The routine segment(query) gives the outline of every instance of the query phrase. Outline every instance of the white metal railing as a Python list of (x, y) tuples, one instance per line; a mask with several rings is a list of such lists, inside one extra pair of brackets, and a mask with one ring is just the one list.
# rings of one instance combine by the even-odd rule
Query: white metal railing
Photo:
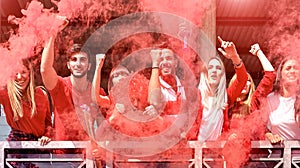
[[(87, 157), (83, 158), (83, 157), (74, 157), (66, 158), (68, 157), (58, 158), (51, 158), (53, 157), (45, 158), (37, 158), (39, 157), (33, 158), (6, 158), (5, 154), (5, 150), (8, 149), (39, 149), (44, 150), (51, 149), (49, 150), (60, 149), (87, 149), (89, 142), (87, 141), (52, 141), (48, 144), (44, 146), (41, 146), (38, 141), (0, 141), (0, 161), (1, 159), (0, 166), (1, 168), (5, 166), (11, 167), (12, 166), (8, 163), (11, 162), (29, 162), (27, 161), (34, 162), (82, 162), (80, 166), (78, 167), (82, 167), (84, 164), (88, 168), (92, 168), (93, 166), (93, 161)], [(88, 150), (85, 151), (88, 152)]]
[[(82, 161), (82, 164), (85, 164), (87, 168), (93, 168), (93, 161), (90, 157), (80, 158), (32, 158), (28, 159), (24, 158), (6, 158), (4, 154), (5, 149), (86, 149), (86, 152), (90, 152), (87, 150), (90, 143), (89, 141), (52, 141), (45, 146), (40, 146), (39, 142), (35, 141), (0, 141), (0, 167), (4, 167), (5, 163), (11, 161), (35, 161), (40, 162), (47, 161), (51, 162), (62, 161)], [(272, 158), (264, 157), (258, 158), (254, 158), (259, 162), (274, 161), (278, 161), (277, 167), (283, 164), (283, 168), (291, 168), (293, 164), (293, 167), (299, 168), (300, 156), (293, 156), (292, 153), (293, 150), (300, 150), (300, 141), (284, 141), (282, 145), (273, 145), (268, 141), (251, 141), (251, 148), (272, 149), (282, 149), (283, 153), (282, 157)], [(203, 149), (215, 148), (223, 148), (226, 142), (225, 141), (215, 142), (209, 142), (189, 141), (186, 148), (191, 148), (195, 149), (194, 158), (185, 161), (193, 162), (195, 164), (195, 168), (209, 167), (206, 163), (206, 161), (214, 161), (219, 158), (206, 158), (203, 154)], [(113, 162), (118, 160), (118, 157), (114, 157), (106, 160), (107, 164), (113, 167), (112, 161)], [(131, 148), (134, 146), (128, 146), (121, 143), (116, 148)], [(138, 160), (128, 159), (124, 162), (141, 162), (144, 160)], [(226, 167), (226, 163), (223, 159), (224, 162), (223, 167)], [(153, 160), (154, 162), (158, 160)], [(159, 160), (160, 162), (164, 160)]]
[[(278, 161), (278, 164), (274, 167), (278, 167), (283, 164), (283, 168), (291, 168), (293, 164), (296, 168), (299, 168), (299, 165), (297, 165), (300, 161), (300, 157), (298, 156), (292, 156), (292, 150), (299, 150), (300, 148), (300, 141), (284, 141), (283, 144), (279, 145), (273, 145), (268, 141), (252, 141), (251, 144), (251, 148), (270, 149), (282, 149), (283, 153), (282, 157), (278, 157), (274, 158), (264, 157), (256, 158), (255, 162), (256, 161), (264, 162), (269, 161)], [(202, 168), (203, 166), (208, 167), (210, 167), (205, 164), (205, 159), (206, 159), (203, 155), (203, 149), (216, 148), (223, 148), (226, 142), (225, 141), (215, 142), (204, 142), (194, 141), (189, 141), (188, 143), (190, 147), (195, 149), (194, 158), (195, 168)], [(226, 163), (224, 160), (224, 167), (226, 167)]]

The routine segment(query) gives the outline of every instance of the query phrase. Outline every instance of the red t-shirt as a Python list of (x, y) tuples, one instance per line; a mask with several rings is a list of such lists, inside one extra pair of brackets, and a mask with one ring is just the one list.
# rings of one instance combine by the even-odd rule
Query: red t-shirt
[(31, 117), (31, 107), (29, 103), (30, 102), (22, 102), (23, 110), (23, 117), (19, 117), (17, 121), (14, 121), (13, 112), (10, 102), (7, 89), (6, 88), (0, 90), (0, 104), (2, 104), (4, 108), (5, 113), (7, 122), (11, 128), (17, 130), (22, 131), (28, 134), (32, 134), (36, 136), (36, 137), (40, 137), (44, 135), (50, 137), (50, 131), (49, 127), (53, 126), (52, 125), (51, 120), (51, 115), (49, 107), (49, 104), (47, 96), (42, 90), (41, 88), (36, 88), (35, 90), (36, 114)]
[(88, 135), (93, 134), (89, 131), (93, 131), (91, 125), (92, 122), (91, 119), (98, 111), (98, 106), (92, 102), (91, 93), (91, 84), (89, 84), (88, 89), (84, 92), (78, 92), (74, 89), (72, 89), (72, 84), (69, 77), (65, 78), (59, 77), (55, 88), (49, 91), (52, 97), (55, 110), (55, 140), (88, 140)]

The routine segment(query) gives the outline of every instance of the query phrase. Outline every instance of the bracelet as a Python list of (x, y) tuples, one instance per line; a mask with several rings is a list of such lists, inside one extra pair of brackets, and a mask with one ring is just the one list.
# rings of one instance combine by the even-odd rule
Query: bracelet
[(255, 52), (255, 56), (257, 56), (257, 53), (262, 49), (259, 49)]
[(233, 64), (235, 68), (240, 66), (242, 63), (242, 59), (239, 60), (241, 61), (237, 64), (233, 63)]
[(152, 69), (159, 69), (159, 67), (152, 67)]

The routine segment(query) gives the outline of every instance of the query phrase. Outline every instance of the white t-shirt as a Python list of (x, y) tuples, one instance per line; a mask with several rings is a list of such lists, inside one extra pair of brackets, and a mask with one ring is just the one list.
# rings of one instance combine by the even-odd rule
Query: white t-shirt
[(180, 95), (181, 97), (181, 99), (184, 100), (186, 99), (184, 88), (181, 84), (181, 83), (177, 76), (175, 76), (176, 81), (177, 85), (177, 93), (173, 90), (171, 86), (160, 77), (159, 78), (159, 82), (160, 80), (162, 95), (163, 93), (166, 102), (171, 101), (177, 101), (177, 99)]
[(213, 97), (208, 97), (208, 101), (209, 107), (204, 107), (203, 110), (202, 119), (198, 137), (198, 140), (203, 142), (206, 141), (216, 141), (221, 134), (224, 121), (223, 112), (223, 110), (222, 109), (218, 109), (214, 107), (213, 106)]
[(267, 100), (267, 109), (269, 116), (268, 124), (267, 126), (270, 131), (274, 134), (278, 134), (279, 135), (283, 138), (287, 140), (300, 140), (300, 128), (297, 124), (295, 120), (295, 112), (294, 105), (296, 98), (296, 96), (288, 97), (283, 97), (279, 94), (275, 94), (274, 92), (268, 95)]

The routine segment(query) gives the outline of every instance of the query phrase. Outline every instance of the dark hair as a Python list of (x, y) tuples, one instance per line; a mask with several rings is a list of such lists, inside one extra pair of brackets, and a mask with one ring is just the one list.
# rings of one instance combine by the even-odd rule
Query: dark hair
[(72, 45), (69, 49), (67, 55), (68, 53), (68, 59), (70, 59), (72, 55), (73, 56), (75, 54), (82, 52), (82, 53), (86, 53), (87, 55), (88, 60), (90, 63), (90, 58), (91, 54), (89, 50), (86, 48), (82, 48), (84, 47), (80, 44), (76, 43)]
[[(295, 57), (285, 57), (281, 62), (279, 65), (279, 66), (276, 73), (276, 79), (274, 85), (274, 89), (273, 89), (275, 93), (280, 93), (282, 89), (281, 82), (281, 72), (285, 63), (290, 60), (295, 60), (299, 62), (297, 58)], [(300, 125), (299, 120), (297, 117), (297, 115), (300, 115), (300, 91), (299, 89), (296, 93), (296, 99), (294, 104), (295, 114), (294, 113), (295, 120), (298, 124), (299, 125)]]
[(299, 62), (300, 61), (296, 58), (291, 56), (289, 57), (285, 57), (280, 63), (277, 70), (276, 75), (276, 79), (274, 85), (273, 91), (277, 93), (281, 91), (282, 87), (281, 89), (281, 72), (285, 63), (290, 60), (295, 60)]
[(124, 69), (126, 71), (127, 69), (128, 73), (129, 76), (130, 73), (127, 67), (126, 67), (122, 65), (119, 65), (113, 68), (112, 69), (109, 76), (108, 87), (108, 91), (110, 91), (113, 86), (113, 82), (112, 81), (114, 72), (119, 69)]
[(168, 49), (172, 51), (173, 53), (174, 58), (178, 60), (178, 57), (176, 53), (175, 54), (175, 50), (173, 46), (173, 45), (168, 42), (161, 42), (163, 43), (156, 44), (155, 43), (154, 48), (159, 49)]
[(32, 64), (30, 58), (25, 58), (21, 60), (23, 65), (29, 70), (32, 68), (32, 66), (31, 68)]
[(174, 53), (174, 49), (175, 50), (173, 45), (169, 42), (168, 41), (164, 41), (164, 42), (157, 44), (154, 45), (154, 48), (163, 49), (169, 49), (173, 51)]

